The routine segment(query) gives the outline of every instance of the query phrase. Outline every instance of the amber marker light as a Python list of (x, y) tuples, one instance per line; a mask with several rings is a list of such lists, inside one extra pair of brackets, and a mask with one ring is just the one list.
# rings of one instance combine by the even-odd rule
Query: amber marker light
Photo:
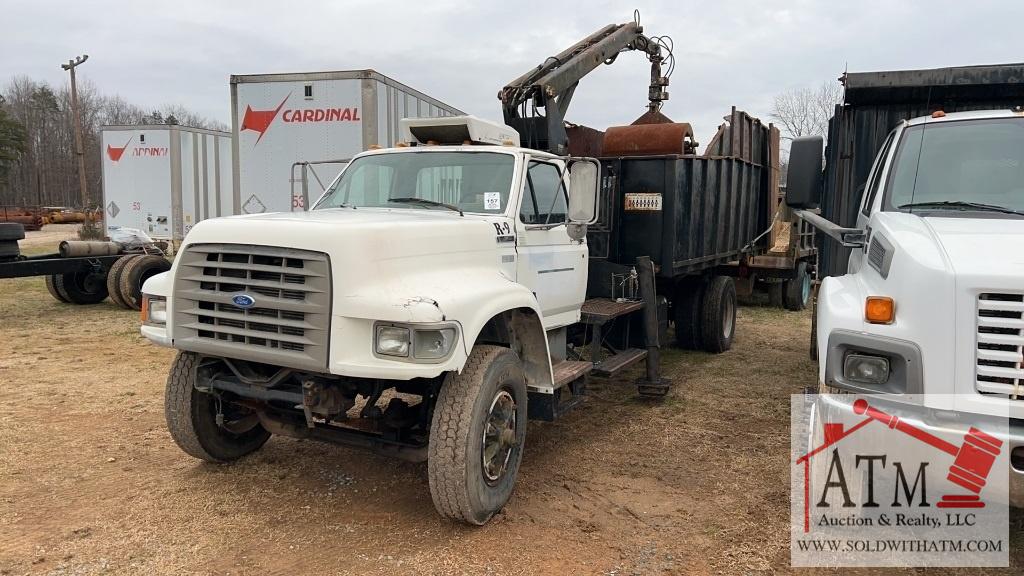
[(895, 303), (892, 298), (883, 296), (870, 296), (866, 298), (865, 309), (865, 318), (869, 323), (878, 324), (890, 324), (894, 321), (895, 315)]

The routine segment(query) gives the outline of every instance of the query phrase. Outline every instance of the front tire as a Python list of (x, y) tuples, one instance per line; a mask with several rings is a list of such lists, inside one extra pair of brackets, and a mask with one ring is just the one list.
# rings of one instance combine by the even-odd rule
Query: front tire
[(223, 414), (223, 425), (217, 423), (218, 401), (216, 396), (195, 389), (199, 356), (190, 352), (179, 352), (172, 365), (167, 381), (165, 395), (165, 416), (171, 436), (179, 447), (191, 456), (210, 462), (221, 463), (236, 460), (259, 449), (271, 436), (259, 423), (255, 415), (246, 409), (226, 401), (220, 402), (220, 410)]
[(513, 491), (524, 448), (527, 419), (527, 390), (521, 362), (517, 355), (509, 349), (496, 346), (479, 345), (474, 347), (461, 373), (449, 373), (440, 391), (433, 414), (429, 443), (428, 468), (430, 490), (435, 507), (441, 515), (451, 519), (477, 525), (483, 525), (506, 504)]

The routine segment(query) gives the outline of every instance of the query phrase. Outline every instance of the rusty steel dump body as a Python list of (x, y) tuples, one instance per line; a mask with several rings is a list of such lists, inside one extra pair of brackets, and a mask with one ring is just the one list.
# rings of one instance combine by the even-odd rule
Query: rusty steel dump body
[[(608, 292), (610, 274), (622, 266), (630, 266), (637, 256), (649, 255), (655, 263), (659, 282), (672, 282), (734, 261), (770, 224), (777, 205), (778, 130), (734, 108), (703, 154), (697, 154), (690, 124), (672, 122), (662, 115), (646, 114), (632, 125), (609, 128), (604, 135), (601, 157), (603, 179), (599, 221), (588, 229), (592, 273), (589, 288), (592, 294)], [(581, 146), (570, 139), (570, 152), (582, 152), (581, 148), (592, 148), (593, 134), (588, 133)]]

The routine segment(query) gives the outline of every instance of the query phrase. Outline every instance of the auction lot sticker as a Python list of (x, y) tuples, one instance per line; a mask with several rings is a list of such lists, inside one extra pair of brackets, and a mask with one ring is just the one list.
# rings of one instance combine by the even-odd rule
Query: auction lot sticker
[(1004, 415), (984, 416), (952, 411), (958, 400), (955, 395), (900, 396), (898, 402), (885, 395), (824, 394), (791, 396), (791, 566), (799, 567), (1006, 567), (1009, 563), (1009, 485), (1008, 404)]

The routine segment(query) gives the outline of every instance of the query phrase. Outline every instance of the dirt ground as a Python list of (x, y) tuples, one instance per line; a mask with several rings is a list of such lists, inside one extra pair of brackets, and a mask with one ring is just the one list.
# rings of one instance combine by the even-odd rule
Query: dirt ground
[(25, 239), (21, 240), (19, 244), (22, 250), (30, 253), (48, 249), (55, 250), (60, 241), (68, 239), (77, 239), (77, 234), (82, 225), (78, 224), (46, 224), (41, 230), (35, 231), (30, 231), (25, 233)]
[[(48, 295), (41, 279), (0, 280), (0, 574), (497, 574), (732, 574), (809, 572), (788, 568), (789, 396), (814, 383), (814, 368), (806, 355), (809, 315), (764, 308), (741, 307), (735, 348), (720, 356), (669, 351), (664, 362), (676, 384), (664, 402), (637, 399), (631, 374), (616, 381), (592, 380), (589, 402), (557, 423), (531, 423), (517, 489), (507, 508), (485, 527), (471, 528), (447, 522), (436, 515), (429, 495), (425, 465), (400, 462), (336, 446), (274, 437), (261, 451), (232, 466), (205, 465), (181, 452), (168, 436), (163, 419), (163, 387), (173, 351), (152, 346), (138, 335), (138, 314), (105, 304), (87, 307), (60, 305)], [(1012, 569), (993, 573), (1020, 573), (1024, 564), (1024, 514), (1013, 513)]]

